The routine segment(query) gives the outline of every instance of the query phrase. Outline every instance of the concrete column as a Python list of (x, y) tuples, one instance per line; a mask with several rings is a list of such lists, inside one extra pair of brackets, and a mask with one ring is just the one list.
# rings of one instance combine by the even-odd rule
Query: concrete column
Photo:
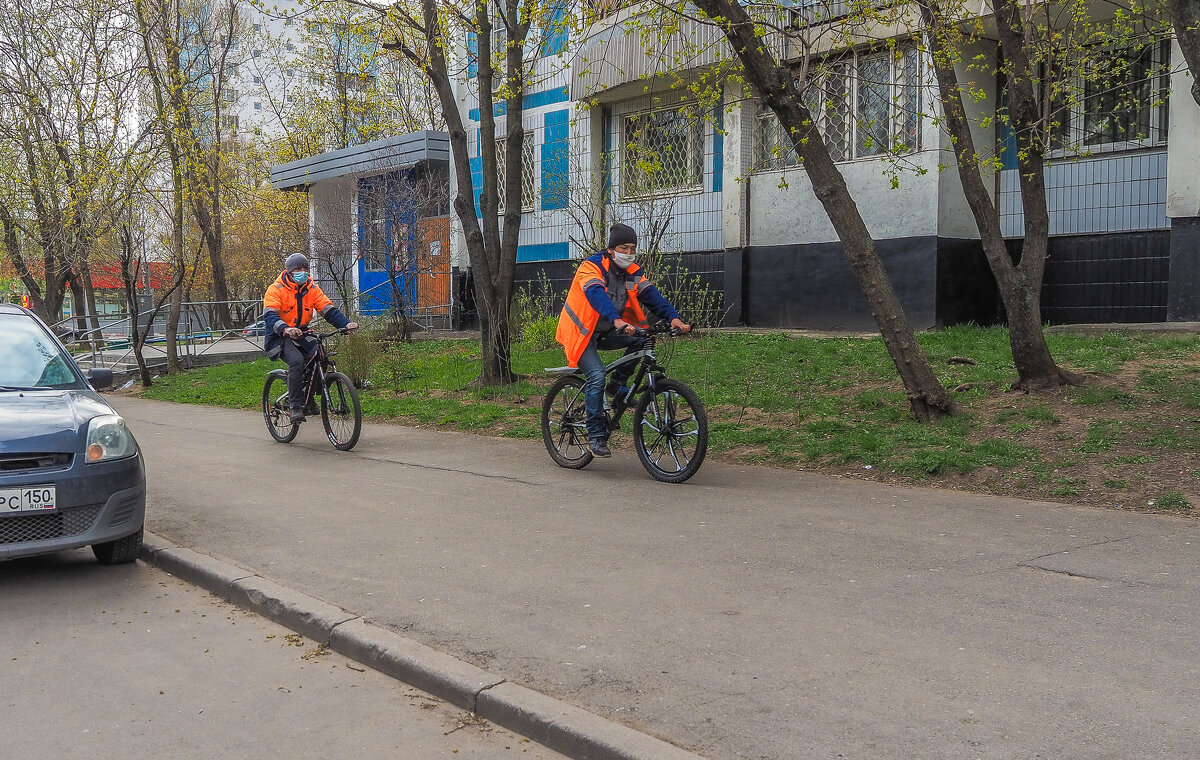
[(724, 124), (726, 132), (724, 139), (723, 187), (722, 200), (722, 239), (724, 249), (741, 249), (750, 244), (748, 227), (750, 194), (749, 172), (753, 167), (754, 129), (756, 106), (754, 102), (746, 99), (741, 87), (730, 83), (726, 88), (724, 99), (725, 105)]
[(1200, 218), (1200, 108), (1190, 94), (1192, 77), (1186, 66), (1182, 65), (1183, 56), (1177, 41), (1172, 40), (1171, 59), (1174, 70), (1170, 77), (1169, 122), (1167, 161), (1167, 217)]

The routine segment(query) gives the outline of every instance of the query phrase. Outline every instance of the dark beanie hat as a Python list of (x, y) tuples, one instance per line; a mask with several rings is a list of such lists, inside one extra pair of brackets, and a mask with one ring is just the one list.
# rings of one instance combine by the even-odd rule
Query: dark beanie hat
[(637, 235), (633, 228), (627, 225), (620, 223), (612, 225), (609, 236), (607, 248), (613, 249), (619, 245), (637, 243)]
[(309, 266), (308, 258), (302, 253), (292, 253), (285, 261), (284, 267), (287, 272), (291, 272), (301, 268), (307, 269)]

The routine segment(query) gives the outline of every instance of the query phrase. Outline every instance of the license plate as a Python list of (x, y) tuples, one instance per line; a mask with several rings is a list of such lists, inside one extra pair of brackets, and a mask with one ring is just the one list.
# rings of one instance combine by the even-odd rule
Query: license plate
[(42, 512), (56, 509), (56, 487), (52, 486), (36, 486), (20, 488), (0, 488), (0, 514), (6, 514), (26, 512)]

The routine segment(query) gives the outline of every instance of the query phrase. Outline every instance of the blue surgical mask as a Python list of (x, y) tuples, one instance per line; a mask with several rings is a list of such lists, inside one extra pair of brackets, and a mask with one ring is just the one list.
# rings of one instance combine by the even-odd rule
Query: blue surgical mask
[(292, 272), (291, 275), (292, 279), (298, 284), (302, 284), (308, 280), (308, 273), (304, 271), (297, 270)]

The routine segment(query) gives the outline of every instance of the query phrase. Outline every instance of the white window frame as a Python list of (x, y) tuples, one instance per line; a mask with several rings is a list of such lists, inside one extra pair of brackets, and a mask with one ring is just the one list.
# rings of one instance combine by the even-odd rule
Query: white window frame
[[(526, 213), (534, 211), (536, 207), (536, 168), (534, 138), (534, 131), (525, 129), (522, 147), (522, 212)], [(506, 137), (502, 137), (495, 140), (497, 161), (498, 214), (502, 215), (505, 211), (505, 156)]]
[(368, 186), (364, 203), (364, 222), (367, 226), (364, 244), (365, 249), (362, 254), (364, 272), (387, 272), (387, 201), (386, 192), (380, 188)]

